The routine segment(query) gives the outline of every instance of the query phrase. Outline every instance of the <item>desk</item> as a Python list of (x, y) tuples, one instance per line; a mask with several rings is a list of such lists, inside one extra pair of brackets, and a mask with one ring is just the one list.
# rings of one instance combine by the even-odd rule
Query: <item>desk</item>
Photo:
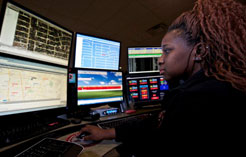
[[(56, 138), (57, 139), (62, 140), (66, 140), (68, 136), (79, 131), (82, 126), (86, 124), (99, 123), (108, 120), (113, 120), (126, 117), (137, 115), (139, 115), (152, 112), (160, 111), (160, 108), (154, 108), (149, 109), (142, 109), (132, 114), (120, 113), (116, 115), (110, 116), (101, 117), (99, 120), (91, 122), (92, 121), (82, 121), (82, 123), (78, 124), (70, 124), (61, 128), (39, 135), (12, 145), (1, 148), (0, 147), (0, 152), (1, 156), (13, 156), (19, 153), (28, 147), (29, 147), (35, 143), (46, 137)], [(114, 140), (104, 140), (97, 144), (89, 147), (85, 147), (84, 151), (80, 155), (80, 157), (99, 157), (103, 156), (106, 157), (105, 155), (106, 153), (108, 157), (110, 157), (110, 154), (107, 154), (109, 152), (122, 143), (115, 142)], [(116, 156), (115, 154), (111, 156)]]
[[(105, 155), (105, 154), (121, 144), (120, 142), (116, 142), (113, 140), (104, 140), (96, 144), (91, 146), (85, 147), (84, 148), (83, 152), (81, 153), (79, 157), (101, 157)], [(61, 140), (67, 141), (66, 140), (67, 138), (73, 134), (69, 134), (58, 138), (56, 139)], [(75, 131), (74, 133), (76, 133)]]

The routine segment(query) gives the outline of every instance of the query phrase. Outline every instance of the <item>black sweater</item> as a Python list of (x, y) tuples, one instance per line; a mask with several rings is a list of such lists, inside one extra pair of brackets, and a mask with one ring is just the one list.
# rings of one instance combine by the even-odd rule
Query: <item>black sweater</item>
[(226, 154), (233, 152), (234, 153), (238, 152), (242, 146), (240, 143), (244, 143), (243, 137), (245, 133), (245, 114), (243, 108), (246, 99), (245, 94), (231, 87), (230, 83), (219, 81), (213, 78), (209, 78), (204, 75), (203, 71), (200, 71), (191, 78), (176, 88), (170, 90), (165, 96), (163, 103), (163, 107), (166, 111), (164, 119), (160, 128), (153, 127), (154, 121), (147, 120), (140, 123), (121, 126), (116, 128), (116, 140), (123, 142), (123, 143), (131, 153), (137, 156), (156, 156), (153, 154), (171, 154), (180, 153), (190, 155), (197, 155), (215, 153), (221, 154), (222, 152)]

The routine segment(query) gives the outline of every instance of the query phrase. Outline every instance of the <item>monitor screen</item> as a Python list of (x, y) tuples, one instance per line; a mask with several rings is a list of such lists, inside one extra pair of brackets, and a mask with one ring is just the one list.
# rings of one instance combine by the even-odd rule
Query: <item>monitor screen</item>
[(165, 90), (166, 92), (169, 88), (169, 87), (166, 80), (162, 77), (164, 76), (128, 76), (130, 77), (126, 77), (127, 91), (127, 95), (129, 103), (132, 102), (135, 104), (139, 104), (144, 102), (148, 103), (152, 102), (156, 102), (162, 100), (165, 94)]
[(67, 97), (67, 68), (48, 65), (21, 60), (7, 57), (4, 56), (0, 56), (0, 116), (31, 112), (36, 111), (66, 107)]
[(129, 74), (146, 73), (159, 73), (158, 60), (158, 59), (162, 54), (162, 48), (160, 47), (129, 47), (128, 50), (128, 68)]
[(76, 33), (75, 57), (75, 68), (99, 69), (112, 70), (119, 70), (120, 52), (120, 42), (91, 36), (78, 33)]
[(28, 58), (66, 66), (68, 66), (69, 55), (71, 50), (71, 46), (73, 35), (73, 33), (50, 21), (23, 7), (17, 4), (7, 2), (6, 7), (2, 10), (5, 10), (4, 15), (2, 18), (2, 24), (0, 38), (0, 51), (4, 53)]
[(123, 93), (122, 72), (116, 71), (103, 71), (83, 70), (78, 70), (77, 73), (77, 102), (78, 106), (85, 105), (102, 104), (116, 102), (122, 102), (123, 100)]

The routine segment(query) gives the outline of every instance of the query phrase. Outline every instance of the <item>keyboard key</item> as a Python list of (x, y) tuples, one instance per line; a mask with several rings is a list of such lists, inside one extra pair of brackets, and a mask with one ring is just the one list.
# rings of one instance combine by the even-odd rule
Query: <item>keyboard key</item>
[(25, 150), (21, 153), (16, 156), (17, 157), (57, 157), (69, 157), (70, 152), (77, 155), (80, 154), (83, 149), (83, 147), (74, 143), (66, 142), (67, 141), (62, 141), (50, 138), (45, 138), (31, 147)]

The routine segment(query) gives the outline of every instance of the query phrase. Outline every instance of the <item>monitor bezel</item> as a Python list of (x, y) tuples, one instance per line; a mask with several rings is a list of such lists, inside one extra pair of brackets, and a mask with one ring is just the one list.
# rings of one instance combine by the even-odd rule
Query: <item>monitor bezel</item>
[[(127, 78), (134, 78), (132, 79), (136, 78), (138, 81), (141, 77), (145, 78), (143, 77), (157, 77), (159, 78), (164, 77), (162, 75), (158, 73), (159, 74), (149, 73), (150, 74), (145, 73), (141, 73), (141, 74), (134, 75), (130, 74), (127, 74), (125, 77), (125, 86), (126, 98), (125, 98), (127, 103), (129, 106), (133, 106), (135, 108), (142, 108), (150, 106), (157, 106), (155, 105), (159, 106), (163, 100), (164, 98), (163, 99), (153, 100), (146, 100), (134, 102), (130, 102), (130, 96), (129, 96), (130, 94), (128, 80)], [(167, 91), (164, 91), (165, 94), (168, 90), (165, 90)], [(129, 103), (134, 103), (132, 104)]]
[[(124, 72), (119, 70), (110, 70), (94, 69), (76, 68), (71, 68), (70, 70), (69, 68), (68, 76), (70, 72), (76, 75), (76, 82), (74, 88), (76, 88), (76, 92), (75, 90), (76, 95), (72, 98), (76, 100), (74, 101), (72, 101), (72, 104), (67, 103), (67, 108), (68, 112), (73, 112), (79, 110), (89, 111), (92, 108), (96, 108), (102, 106), (107, 105), (111, 107), (115, 107), (119, 108), (120, 106), (124, 101), (125, 100), (124, 95), (125, 90), (124, 85)], [(122, 74), (122, 101), (108, 102), (102, 103), (88, 104), (82, 105), (78, 105), (78, 71), (81, 71), (79, 70), (90, 71), (94, 71), (111, 72), (121, 72)], [(71, 102), (71, 97), (69, 97), (69, 93), (68, 94), (68, 102)], [(69, 77), (66, 78), (68, 78), (68, 83), (67, 83), (69, 86)], [(67, 91), (69, 92), (71, 91)]]
[[(38, 62), (41, 62), (49, 64), (61, 66), (65, 67), (69, 67), (69, 63), (71, 59), (72, 52), (72, 48), (74, 40), (74, 35), (75, 33), (71, 30), (63, 26), (48, 18), (26, 7), (18, 3), (13, 1), (14, 0), (3, 0), (1, 9), (0, 14), (1, 12), (0, 19), (0, 35), (1, 37), (1, 32), (6, 9), (7, 8), (7, 4), (9, 3), (18, 7), (33, 15), (46, 21), (51, 24), (56, 26), (62, 29), (63, 29), (68, 32), (72, 34), (71, 39), (69, 55), (67, 63), (67, 65), (64, 65), (50, 62), (42, 60), (34, 59), (26, 57), (23, 57), (19, 55), (9, 54), (10, 53), (5, 53), (3, 54), (7, 54), (11, 56), (16, 57), (24, 58), (28, 60), (34, 60)], [(0, 52), (1, 55), (3, 53), (1, 52)]]
[(132, 73), (129, 72), (129, 48), (161, 48), (161, 46), (128, 46), (127, 49), (127, 75), (136, 76), (140, 76), (138, 75), (144, 76), (145, 75), (146, 76), (151, 74), (152, 75), (157, 75), (161, 73), (158, 72), (154, 72), (156, 71), (152, 72), (148, 72), (150, 71), (146, 72)]
[[(54, 66), (63, 68), (67, 68), (71, 57), (72, 49), (73, 44), (74, 32), (68, 29), (45, 17), (30, 9), (29, 9), (22, 5), (18, 3), (11, 0), (3, 0), (2, 2), (0, 14), (0, 31), (2, 28), (3, 24), (3, 20), (4, 18), (7, 5), (9, 3), (18, 7), (42, 19), (50, 23), (67, 31), (71, 33), (72, 35), (72, 39), (70, 47), (69, 57), (68, 60), (68, 64), (67, 66), (44, 61), (45, 60), (38, 60), (21, 56), (5, 53), (0, 52), (0, 56), (16, 59), (21, 60), (25, 60), (25, 61)], [(5, 115), (1, 115), (0, 117), (0, 121), (3, 122), (8, 123), (15, 122), (18, 118), (18, 121), (22, 121), (23, 119), (25, 120), (32, 117), (37, 117), (41, 118), (46, 117), (54, 117), (54, 118), (62, 114), (66, 113), (66, 105), (65, 107), (61, 107), (46, 109), (39, 110), (35, 111), (31, 111), (18, 113)]]
[[(75, 32), (74, 35), (74, 43), (73, 45), (74, 49), (73, 58), (72, 62), (73, 60), (72, 67), (74, 68), (81, 69), (96, 70), (103, 70), (116, 71), (120, 71), (121, 69), (121, 65), (120, 67), (121, 61), (121, 55), (122, 49), (122, 45), (121, 41), (116, 40), (104, 37), (93, 35), (85, 33), (79, 32)], [(76, 51), (77, 36), (78, 34), (87, 36), (96, 38), (100, 39), (107, 40), (115, 42), (118, 42), (120, 45), (119, 52), (120, 50), (119, 55), (118, 69), (103, 69), (91, 68), (79, 67), (75, 67)]]
[[(6, 118), (9, 119), (17, 119), (15, 118), (21, 119), (21, 117), (32, 116), (38, 117), (45, 116), (57, 116), (65, 113), (66, 112), (66, 108), (67, 104), (63, 107), (60, 107), (45, 109), (30, 111), (17, 113), (2, 115), (0, 115), (0, 118), (1, 120)], [(55, 67), (67, 69), (68, 68), (61, 65), (54, 64), (41, 61), (38, 61), (27, 58), (22, 57), (18, 56), (14, 56), (9, 54), (0, 53), (1, 58), (2, 57), (11, 58), (19, 60), (23, 60), (28, 62), (39, 63), (37, 64), (42, 64), (50, 66), (55, 66)], [(67, 72), (68, 74), (68, 71)]]

